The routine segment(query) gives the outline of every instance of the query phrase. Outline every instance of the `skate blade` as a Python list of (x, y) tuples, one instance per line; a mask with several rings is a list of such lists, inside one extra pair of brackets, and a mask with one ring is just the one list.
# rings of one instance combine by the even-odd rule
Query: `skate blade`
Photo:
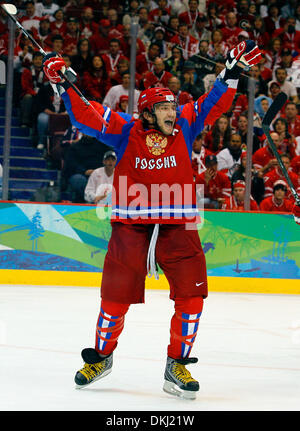
[(191, 391), (181, 390), (173, 383), (166, 380), (165, 381), (163, 388), (163, 391), (174, 396), (181, 398), (181, 399), (192, 400), (196, 399), (197, 393), (197, 391)]
[(99, 380), (103, 378), (109, 374), (111, 373), (112, 369), (108, 369), (108, 370), (104, 372), (101, 376), (99, 376), (87, 383), (83, 385), (81, 385), (75, 384), (75, 389), (81, 389), (86, 387)]

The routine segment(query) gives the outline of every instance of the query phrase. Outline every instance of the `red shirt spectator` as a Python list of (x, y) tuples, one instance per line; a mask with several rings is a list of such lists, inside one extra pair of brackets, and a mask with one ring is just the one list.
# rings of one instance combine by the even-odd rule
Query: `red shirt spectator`
[(109, 43), (109, 52), (107, 53), (102, 54), (102, 58), (104, 62), (108, 76), (111, 77), (115, 74), (117, 73), (118, 69), (117, 70), (118, 62), (121, 60), (125, 59), (129, 60), (121, 53), (120, 48), (120, 41), (117, 39), (111, 39)]
[(67, 30), (67, 26), (65, 21), (64, 20), (64, 13), (62, 9), (58, 9), (54, 14), (53, 17), (54, 15), (55, 20), (50, 23), (50, 28), (52, 35), (59, 34), (63, 36), (66, 34)]
[(143, 79), (144, 88), (157, 87), (167, 87), (169, 79), (173, 76), (170, 72), (163, 70), (165, 69), (165, 65), (163, 59), (159, 57), (158, 57), (154, 60), (153, 65), (153, 70), (148, 72), (144, 75), (144, 81)]
[[(222, 209), (229, 210), (241, 211), (245, 211), (245, 204), (244, 200), (245, 196), (245, 182), (240, 180), (239, 180), (234, 183), (233, 188), (233, 195), (225, 199), (225, 200), (222, 206)], [(250, 196), (250, 211), (258, 211), (259, 209), (257, 204), (255, 200)]]
[(155, 59), (155, 58), (159, 56), (159, 46), (155, 43), (151, 43), (149, 46), (148, 51), (139, 55), (137, 55), (136, 60), (136, 70), (138, 74), (143, 75), (149, 71), (153, 71), (153, 63)]
[(296, 175), (300, 176), (300, 155), (298, 155), (294, 157), (291, 161), (291, 167), (292, 173), (293, 171)]
[(98, 32), (91, 36), (89, 40), (91, 47), (92, 51), (96, 54), (100, 54), (101, 55), (109, 52), (109, 44), (110, 40), (108, 36), (109, 28), (110, 28), (110, 24), (109, 20), (104, 19), (100, 21), (99, 26)]
[(295, 137), (300, 136), (300, 115), (297, 114), (297, 107), (296, 103), (292, 102), (288, 102), (285, 106), (285, 112), (284, 116), (286, 119), (288, 123), (288, 132)]
[(164, 24), (166, 25), (168, 23), (171, 13), (171, 7), (167, 5), (167, 0), (158, 0), (158, 3), (157, 1), (159, 7), (155, 8), (151, 11), (150, 11), (148, 16), (149, 20), (149, 22), (154, 22)]
[[(272, 170), (266, 174), (264, 176), (265, 189), (265, 193), (264, 198), (271, 196), (272, 196), (274, 184), (276, 181), (281, 180), (285, 181), (285, 178), (281, 171), (279, 167), (277, 167)], [(291, 170), (290, 171), (289, 169), (288, 174), (294, 187), (298, 194), (300, 194), (300, 180), (298, 175), (296, 174)], [(290, 163), (289, 159), (282, 155), (282, 160), (285, 165), (289, 167)], [(291, 192), (289, 187), (288, 186), (287, 194), (287, 198), (291, 200), (293, 200), (293, 196)]]
[(293, 206), (293, 202), (286, 198), (287, 186), (286, 182), (282, 180), (279, 180), (274, 183), (273, 191), (273, 195), (266, 198), (260, 203), (260, 207), (261, 211), (274, 212), (292, 212)]
[(194, 37), (189, 34), (189, 30), (187, 24), (183, 23), (180, 23), (178, 29), (178, 34), (177, 34), (171, 38), (171, 43), (177, 45), (179, 45), (182, 49), (184, 59), (187, 59), (198, 52), (199, 41)]
[(260, 204), (260, 209), (261, 211), (270, 212), (286, 212), (290, 213), (292, 212), (293, 204), (289, 199), (283, 199), (280, 203), (275, 200), (273, 195), (269, 197), (264, 199)]
[[(271, 150), (268, 145), (266, 145), (255, 152), (252, 157), (252, 162), (254, 167), (259, 170), (263, 168), (265, 172), (264, 173), (268, 171), (269, 170), (274, 168), (274, 163), (272, 162), (276, 162), (276, 158)], [(271, 132), (271, 136), (275, 146), (280, 155), (281, 153), (280, 149), (279, 151), (280, 142), (279, 135), (275, 132)]]

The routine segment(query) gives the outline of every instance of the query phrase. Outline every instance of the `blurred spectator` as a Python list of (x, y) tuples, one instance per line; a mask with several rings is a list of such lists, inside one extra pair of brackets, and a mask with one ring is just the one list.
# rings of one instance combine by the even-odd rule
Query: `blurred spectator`
[(292, 73), (292, 69), (293, 59), (291, 50), (288, 48), (283, 48), (281, 52), (281, 60), (279, 64), (279, 66), (285, 69), (286, 70), (288, 79), (290, 79), (290, 74)]
[(226, 15), (224, 26), (222, 27), (222, 31), (224, 39), (229, 47), (230, 50), (238, 44), (238, 36), (241, 30), (240, 29), (237, 25), (237, 18), (236, 14), (232, 11), (233, 12), (228, 12)]
[(184, 64), (183, 71), (181, 77), (181, 87), (182, 91), (184, 91), (192, 95), (193, 99), (196, 100), (203, 94), (204, 94), (204, 86), (203, 81), (199, 79), (196, 73), (195, 66), (193, 62), (189, 60), (187, 60)]
[(159, 56), (164, 59), (168, 57), (169, 56), (169, 52), (168, 43), (165, 39), (165, 29), (161, 26), (154, 28), (154, 36), (152, 40), (152, 42), (157, 43), (160, 47), (160, 49)]
[(211, 74), (215, 72), (215, 60), (208, 53), (209, 43), (207, 40), (203, 40), (199, 42), (199, 51), (188, 59), (194, 63), (196, 72), (199, 79), (203, 79), (207, 74)]
[(110, 7), (107, 12), (107, 19), (108, 19), (110, 23), (110, 27), (108, 35), (110, 39), (116, 39), (114, 38), (121, 39), (123, 35), (123, 33), (124, 27), (118, 15), (118, 13), (116, 9), (112, 7)]
[(150, 44), (153, 34), (153, 25), (150, 21), (149, 23), (148, 15), (149, 13), (147, 8), (142, 6), (143, 7), (140, 7), (138, 11), (139, 21), (139, 25), (137, 37), (146, 45), (148, 46)]
[(211, 31), (209, 31), (206, 27), (208, 20), (206, 16), (204, 15), (198, 15), (197, 19), (196, 20), (195, 27), (190, 30), (190, 34), (198, 40), (200, 41), (204, 40), (209, 41), (211, 38)]
[(82, 82), (82, 86), (84, 89), (87, 96), (92, 99), (101, 103), (102, 103), (104, 98), (111, 87), (111, 83), (106, 71), (106, 68), (101, 56), (97, 55), (92, 57), (92, 64), (91, 68), (87, 70), (83, 73)]
[(208, 54), (216, 60), (216, 61), (222, 59), (226, 58), (229, 48), (227, 44), (223, 38), (223, 34), (221, 30), (219, 29), (215, 29), (214, 31), (213, 29), (211, 40), (209, 44), (208, 50)]
[[(280, 169), (278, 165), (275, 168), (264, 175), (265, 188), (265, 192), (264, 197), (265, 198), (272, 196), (273, 190), (274, 185), (276, 181), (281, 180), (285, 181), (285, 178)], [(281, 159), (283, 164), (288, 172), (288, 174), (295, 189), (298, 194), (300, 193), (300, 179), (298, 175), (293, 172), (290, 168), (291, 163), (290, 158), (287, 154), (281, 154)], [(293, 196), (288, 186), (286, 197), (293, 201)]]
[(255, 18), (253, 14), (249, 12), (250, 2), (251, 1), (245, 0), (238, 0), (237, 3), (237, 16), (238, 26), (242, 28), (246, 28), (249, 29), (253, 23)]
[[(263, 175), (274, 168), (277, 164), (277, 160), (268, 144), (267, 144), (255, 152), (252, 157), (252, 162), (255, 169), (259, 171)], [(280, 141), (278, 133), (272, 131), (270, 134), (276, 148), (280, 155), (282, 153), (280, 150)]]
[(205, 147), (204, 142), (205, 132), (200, 133), (195, 139), (193, 143), (192, 160), (192, 165), (193, 171), (195, 176), (199, 175), (206, 170), (205, 164), (205, 160), (208, 155), (212, 155), (212, 153)]
[(104, 154), (111, 149), (102, 143), (93, 138), (86, 135), (83, 135), (81, 139), (70, 146), (66, 152), (64, 161), (64, 165), (62, 174), (65, 181), (73, 196), (72, 198), (72, 202), (77, 203), (84, 203), (84, 192), (89, 178), (93, 171), (101, 166)]
[(109, 52), (107, 53), (102, 54), (102, 58), (104, 62), (107, 74), (109, 78), (112, 78), (117, 72), (117, 68), (118, 62), (122, 59), (127, 59), (121, 52), (120, 48), (121, 48), (121, 41), (115, 38), (110, 40), (109, 45)]
[(39, 52), (34, 52), (32, 59), (32, 66), (24, 69), (21, 75), (21, 86), (22, 92), (20, 96), (20, 119), (21, 127), (32, 127), (34, 121), (32, 108), (36, 97), (43, 85), (47, 80), (44, 75), (43, 71), (42, 66), (43, 55)]
[(199, 6), (199, 0), (188, 0), (188, 7), (187, 11), (182, 12), (178, 14), (179, 21), (184, 23), (187, 24), (189, 29), (191, 29), (195, 27), (197, 18), (199, 17), (198, 4)]
[(260, 74), (262, 78), (266, 83), (272, 79), (272, 70), (268, 67), (266, 65), (267, 60), (266, 59), (266, 55), (265, 51), (262, 50), (261, 53), (261, 60), (259, 64), (260, 70)]
[[(237, 132), (240, 136), (241, 137), (242, 145), (245, 149), (247, 146), (248, 124), (248, 119), (247, 115), (243, 114), (241, 114), (238, 119), (237, 124)], [(256, 134), (254, 133), (253, 132), (252, 148), (253, 148), (252, 152), (255, 153), (260, 147), (260, 141)]]
[[(76, 72), (79, 76), (80, 79), (83, 76), (84, 72), (90, 70), (92, 66), (92, 58), (91, 47), (88, 39), (84, 38), (85, 39), (80, 39), (77, 45), (77, 53), (71, 57), (71, 63), (72, 67)], [(76, 83), (80, 86), (81, 85), (81, 81), (80, 81)]]
[(232, 131), (228, 117), (225, 115), (221, 115), (215, 122), (211, 130), (206, 134), (205, 139), (205, 144), (206, 148), (214, 154), (216, 154), (223, 149), (228, 147), (230, 143)]
[(151, 43), (148, 48), (148, 50), (144, 53), (137, 55), (136, 60), (136, 70), (138, 74), (143, 75), (149, 71), (152, 71), (155, 58), (159, 56), (160, 46), (156, 43)]
[(39, 27), (33, 31), (34, 39), (39, 43), (42, 48), (46, 51), (49, 46), (51, 46), (51, 37), (53, 36), (50, 29), (50, 21), (48, 17), (43, 17), (40, 21)]
[(109, 200), (109, 196), (111, 196), (114, 176), (114, 169), (116, 164), (117, 158), (115, 151), (109, 151), (104, 154), (103, 159), (103, 167), (98, 168), (93, 171), (89, 177), (84, 193), (84, 197), (85, 201), (89, 203), (102, 204), (111, 204), (111, 197)]
[(291, 158), (295, 157), (296, 153), (297, 144), (295, 139), (288, 131), (288, 123), (286, 119), (281, 117), (279, 117), (274, 121), (273, 126), (274, 131), (278, 133), (280, 142), (280, 146), (279, 147), (281, 151), (281, 152), (289, 154)]
[(172, 55), (170, 57), (165, 60), (165, 65), (166, 71), (170, 72), (173, 75), (180, 79), (184, 65), (185, 61), (183, 57), (182, 51), (181, 47), (179, 47), (176, 45), (174, 45), (171, 50)]
[(220, 27), (224, 23), (222, 19), (219, 15), (220, 15), (218, 6), (217, 5), (214, 1), (212, 1), (208, 3), (207, 8), (207, 13), (208, 23), (207, 28), (211, 31), (215, 30), (215, 29)]
[(257, 97), (256, 97), (254, 101), (254, 108), (255, 112), (259, 115), (260, 119), (263, 119), (264, 116), (271, 105), (273, 101), (271, 98), (264, 95), (261, 96)]
[(266, 47), (270, 40), (270, 34), (266, 32), (265, 25), (265, 23), (262, 17), (258, 16), (256, 16), (254, 20), (253, 25), (250, 31), (250, 39), (254, 41), (259, 47), (259, 48), (263, 49)]
[(157, 3), (158, 7), (156, 7), (149, 12), (149, 21), (155, 22), (159, 24), (166, 25), (167, 25), (168, 22), (171, 14), (171, 8), (168, 4), (168, 0), (157, 0), (156, 4)]
[(37, 2), (36, 5), (36, 12), (38, 16), (42, 17), (47, 16), (52, 17), (54, 13), (59, 7), (53, 0), (42, 0), (41, 2)]
[[(274, 100), (278, 95), (281, 91), (281, 87), (279, 82), (278, 84), (278, 82), (273, 80), (274, 81), (270, 81), (269, 86), (269, 95), (272, 100)], [(279, 117), (280, 115), (284, 113), (285, 104), (281, 109), (279, 113), (276, 115), (275, 119)]]
[[(121, 49), (123, 55), (128, 59), (130, 58), (131, 44), (132, 37), (131, 36), (131, 32), (130, 25), (125, 25), (124, 27), (122, 39), (121, 37), (120, 41), (121, 45), (120, 49)], [(140, 55), (138, 54), (143, 53), (147, 50), (146, 49), (144, 42), (138, 37), (137, 36), (136, 43), (136, 55)]]
[(300, 136), (300, 115), (298, 115), (297, 105), (293, 102), (288, 102), (285, 106), (285, 117), (287, 121), (288, 125), (288, 133), (293, 136), (296, 137)]
[(65, 35), (64, 36), (64, 52), (69, 55), (72, 56), (76, 54), (76, 50), (78, 42), (80, 38), (79, 21), (77, 18), (73, 17), (69, 17), (67, 20), (67, 31)]
[(65, 17), (63, 9), (60, 8), (56, 10), (53, 15), (54, 20), (50, 22), (50, 28), (52, 35), (59, 34), (62, 36), (67, 32), (67, 26), (65, 21)]
[(193, 101), (193, 99), (192, 95), (186, 92), (181, 90), (180, 81), (176, 76), (171, 76), (168, 81), (166, 86), (174, 93), (176, 101), (179, 106)]
[(288, 0), (286, 5), (282, 6), (281, 11), (283, 18), (287, 19), (296, 15), (297, 7), (299, 5), (297, 1), (298, 0)]
[[(264, 194), (264, 185), (263, 174), (255, 169), (255, 167), (251, 169), (251, 195), (258, 205), (262, 201)], [(246, 174), (247, 152), (242, 150), (241, 159), (241, 163), (237, 167), (231, 178), (231, 183), (232, 185), (236, 182), (240, 180), (246, 182)]]
[(283, 47), (289, 49), (294, 53), (297, 55), (300, 54), (300, 31), (295, 30), (296, 22), (296, 18), (293, 16), (289, 16), (286, 21), (283, 27), (274, 31), (274, 37), (280, 37), (282, 44)]
[(133, 17), (138, 17), (139, 15), (139, 1), (137, 0), (132, 0), (130, 1), (129, 2), (129, 7), (127, 13), (124, 14), (122, 19), (122, 23), (124, 26), (129, 25), (130, 25)]
[(195, 179), (195, 183), (204, 185), (204, 196), (203, 200), (204, 208), (208, 208), (219, 209), (224, 202), (226, 197), (230, 197), (231, 191), (231, 184), (229, 179), (227, 175), (222, 172), (218, 170), (218, 163), (216, 155), (208, 155), (205, 159), (205, 164), (206, 170), (199, 175), (197, 175)]
[(293, 158), (291, 162), (291, 169), (296, 175), (300, 176), (300, 152), (299, 152), (296, 157)]
[(286, 80), (287, 76), (287, 72), (285, 68), (281, 67), (277, 67), (275, 70), (275, 76), (276, 80), (280, 85), (281, 91), (282, 91), (287, 94), (288, 98), (297, 103), (298, 101), (297, 89), (296, 88), (292, 83)]
[(125, 95), (121, 95), (123, 96), (120, 96), (119, 100), (116, 106), (116, 112), (119, 112), (128, 113), (128, 107), (129, 97)]
[(98, 30), (99, 24), (95, 23), (93, 9), (90, 7), (85, 6), (82, 12), (80, 18), (79, 27), (80, 33), (80, 37), (89, 39), (92, 35), (98, 33)]
[[(225, 199), (225, 201), (222, 206), (222, 209), (226, 210), (245, 211), (245, 182), (240, 180), (239, 180), (234, 183), (232, 189), (233, 187), (232, 195), (228, 198)], [(253, 198), (254, 197), (250, 196), (250, 211), (257, 211), (259, 210), (258, 206), (256, 202)]]
[(91, 48), (94, 54), (100, 55), (109, 52), (109, 39), (108, 35), (110, 27), (110, 21), (106, 19), (102, 19), (99, 24), (98, 31), (90, 37), (89, 41), (91, 45)]
[(290, 200), (286, 198), (287, 190), (287, 186), (286, 182), (282, 180), (279, 180), (274, 183), (273, 188), (273, 195), (266, 198), (260, 203), (260, 210), (267, 212), (285, 212), (292, 213), (293, 204)]
[(55, 52), (62, 55), (64, 54), (68, 54), (64, 51), (64, 41), (63, 37), (59, 34), (57, 34), (51, 37), (51, 41), (49, 43), (52, 45), (47, 47), (49, 48), (44, 50), (48, 53), (53, 52)]
[(280, 54), (282, 47), (282, 42), (280, 38), (278, 37), (273, 37), (270, 41), (268, 49), (267, 49), (265, 54), (266, 58), (266, 61), (265, 66), (273, 70), (275, 66), (276, 66), (280, 63), (281, 59)]
[(280, 14), (280, 10), (277, 4), (275, 3), (271, 3), (268, 7), (267, 14), (268, 15), (263, 18), (264, 19), (265, 27), (266, 32), (270, 35), (272, 35), (276, 29), (278, 29), (284, 25), (284, 20), (282, 16)]
[(178, 33), (179, 23), (179, 19), (177, 15), (171, 15), (169, 19), (168, 24), (166, 27), (166, 39), (169, 43), (171, 41), (172, 37), (176, 35)]
[(214, 73), (207, 74), (203, 77), (204, 91), (206, 93), (210, 91), (213, 86), (215, 82), (217, 77), (225, 67), (225, 59), (224, 62), (219, 61), (215, 64), (215, 68)]
[(39, 15), (36, 9), (36, 5), (34, 1), (33, 0), (29, 0), (25, 2), (25, 15), (21, 17), (20, 16), (19, 22), (21, 23), (25, 30), (32, 30), (32, 28), (38, 29), (39, 27), (40, 22), (41, 18), (41, 15)]
[(241, 165), (242, 144), (242, 140), (240, 135), (236, 133), (232, 133), (230, 141), (228, 147), (220, 151), (217, 155), (218, 169), (224, 171), (230, 178), (234, 172), (237, 168), (240, 163)]
[(181, 22), (179, 25), (178, 30), (178, 34), (172, 37), (170, 42), (177, 45), (181, 47), (183, 54), (184, 59), (186, 60), (193, 55), (197, 53), (199, 41), (198, 40), (189, 34), (189, 30), (187, 24)]
[(162, 58), (160, 57), (155, 58), (155, 59), (153, 63), (153, 70), (148, 72), (144, 75), (143, 84), (144, 88), (146, 89), (152, 87), (167, 87), (169, 79), (173, 76), (171, 73), (165, 70), (165, 64)]
[(49, 117), (52, 115), (60, 116), (64, 116), (68, 115), (65, 108), (64, 104), (61, 98), (54, 93), (49, 81), (41, 87), (35, 100), (35, 104), (34, 108), (37, 115), (37, 129), (38, 141), (37, 148), (42, 150), (46, 147), (47, 137), (49, 135), (48, 131), (49, 123)]
[[(115, 110), (117, 103), (119, 102), (120, 96), (124, 95), (129, 96), (130, 80), (130, 75), (128, 71), (123, 73), (122, 78), (122, 84), (111, 87), (109, 91), (107, 93), (103, 101), (103, 105), (105, 105), (109, 107), (113, 110)], [(140, 92), (140, 91), (135, 89), (134, 92), (134, 96), (133, 111), (137, 113), (137, 103)]]

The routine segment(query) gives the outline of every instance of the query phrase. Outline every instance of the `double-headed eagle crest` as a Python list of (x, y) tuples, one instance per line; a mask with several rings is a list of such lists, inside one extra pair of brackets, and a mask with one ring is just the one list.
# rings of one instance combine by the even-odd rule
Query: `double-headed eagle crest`
[(156, 156), (163, 154), (168, 143), (168, 141), (166, 137), (164, 137), (157, 133), (147, 135), (146, 140), (146, 144), (150, 153)]

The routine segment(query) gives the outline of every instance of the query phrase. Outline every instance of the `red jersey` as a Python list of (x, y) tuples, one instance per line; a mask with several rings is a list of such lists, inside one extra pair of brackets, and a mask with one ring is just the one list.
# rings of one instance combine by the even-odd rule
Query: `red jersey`
[[(61, 95), (74, 126), (83, 133), (95, 137), (101, 142), (114, 148), (117, 154), (118, 161), (115, 168), (112, 198), (112, 210), (111, 221), (132, 224), (140, 223), (151, 224), (157, 223), (166, 224), (174, 224), (193, 223), (199, 221), (193, 171), (191, 161), (192, 145), (195, 139), (206, 125), (213, 124), (216, 118), (228, 110), (232, 102), (236, 89), (228, 86), (224, 81), (217, 79), (209, 93), (202, 96), (196, 101), (178, 107), (176, 121), (172, 135), (165, 135), (156, 129), (145, 130), (140, 119), (136, 120), (129, 115), (113, 111), (109, 108), (96, 102), (91, 102), (94, 108), (86, 104), (68, 84), (62, 84), (66, 91)], [(97, 110), (107, 123), (107, 128), (100, 123)], [(229, 82), (234, 88), (237, 82)]]
[(194, 173), (195, 178), (198, 174), (199, 175), (206, 170), (205, 163), (205, 159), (207, 156), (212, 154), (206, 147), (202, 146), (200, 152), (201, 153), (195, 153), (193, 150), (192, 155), (192, 166)]
[[(264, 198), (268, 197), (273, 195), (273, 187), (274, 183), (278, 180), (282, 180), (286, 182), (285, 178), (281, 172), (278, 167), (277, 167), (272, 170), (264, 175), (265, 193)], [(290, 170), (288, 173), (294, 187), (298, 194), (300, 194), (300, 179), (294, 172)], [(291, 200), (293, 200), (293, 196), (290, 190), (289, 185), (288, 187), (287, 195), (286, 197)]]
[(292, 212), (293, 206), (293, 202), (288, 199), (283, 199), (282, 203), (280, 204), (276, 203), (274, 196), (270, 196), (266, 198), (260, 203), (260, 209), (261, 211), (270, 212), (288, 212), (288, 213)]
[(229, 198), (231, 195), (231, 183), (229, 177), (225, 174), (223, 172), (217, 171), (215, 177), (210, 179), (207, 185), (205, 178), (205, 171), (196, 176), (195, 183), (204, 185), (204, 197), (212, 200), (216, 200), (219, 198)]
[(106, 71), (110, 77), (110, 72), (118, 73), (116, 72), (118, 71), (117, 66), (119, 61), (124, 59), (128, 60), (127, 57), (126, 57), (120, 53), (117, 54), (116, 57), (112, 57), (112, 55), (108, 53), (105, 53), (101, 55), (106, 68)]
[(157, 76), (154, 71), (150, 71), (145, 74), (143, 82), (145, 90), (146, 89), (152, 87), (167, 87), (169, 79), (173, 77), (171, 73), (167, 71), (163, 71), (161, 75), (162, 76)]
[[(238, 203), (233, 195), (229, 198), (226, 198), (225, 201), (222, 206), (222, 209), (229, 210), (241, 211), (245, 211), (244, 205), (244, 201), (243, 203)], [(258, 206), (256, 202), (252, 197), (250, 200), (250, 211), (257, 211), (259, 210)]]
[(291, 169), (296, 175), (300, 176), (300, 155), (299, 155), (295, 157), (294, 157), (291, 162)]
[[(266, 165), (271, 160), (276, 158), (270, 150), (268, 146), (258, 149), (254, 154), (253, 153), (252, 160), (253, 165), (256, 169), (260, 169)], [(279, 154), (281, 154), (280, 150), (279, 152), (278, 150)]]

